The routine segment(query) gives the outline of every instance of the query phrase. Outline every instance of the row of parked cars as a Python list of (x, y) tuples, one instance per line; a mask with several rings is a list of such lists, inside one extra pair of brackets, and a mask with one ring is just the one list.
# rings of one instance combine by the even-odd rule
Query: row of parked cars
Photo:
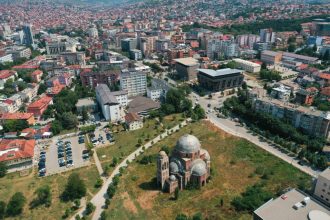
[(39, 176), (42, 177), (46, 175), (46, 152), (42, 151), (41, 150), (38, 164), (38, 168)]
[(71, 142), (69, 141), (62, 142), (61, 140), (57, 142), (57, 147), (58, 159), (58, 163), (60, 167), (65, 167), (63, 166), (70, 167), (74, 165), (72, 157), (72, 151)]

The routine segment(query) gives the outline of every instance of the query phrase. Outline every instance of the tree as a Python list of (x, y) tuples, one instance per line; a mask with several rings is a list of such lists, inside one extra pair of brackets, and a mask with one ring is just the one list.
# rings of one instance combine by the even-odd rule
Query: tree
[(113, 157), (111, 166), (114, 167), (118, 164), (118, 160), (119, 161), (117, 157)]
[(198, 212), (194, 214), (192, 218), (192, 220), (202, 220), (202, 214), (199, 212)]
[(6, 203), (2, 201), (0, 201), (0, 219), (4, 219), (6, 212)]
[(60, 122), (61, 121), (55, 120), (53, 122), (52, 120), (51, 126), (51, 130), (54, 136), (55, 135), (56, 135), (60, 133), (62, 129), (62, 126)]
[(6, 174), (8, 169), (7, 165), (3, 162), (0, 162), (0, 178), (4, 177)]
[(60, 117), (61, 125), (62, 123), (63, 128), (69, 129), (76, 128), (78, 124), (78, 120), (76, 115), (71, 112), (64, 112)]
[(21, 214), (25, 203), (26, 202), (26, 198), (24, 196), (21, 192), (16, 192), (11, 198), (7, 206), (6, 213), (9, 216), (15, 216)]
[(110, 184), (107, 190), (107, 194), (110, 199), (115, 195), (116, 190), (116, 186), (112, 184)]
[(178, 186), (175, 190), (175, 195), (174, 196), (175, 200), (178, 200), (179, 196), (179, 190)]
[(288, 47), (288, 52), (294, 52), (296, 48), (297, 47), (293, 44), (290, 44)]
[(97, 178), (96, 182), (94, 186), (96, 188), (100, 188), (103, 184), (103, 180), (101, 178)]
[(181, 213), (177, 215), (175, 219), (176, 220), (188, 220), (189, 219), (188, 216), (182, 213)]
[(37, 94), (40, 95), (44, 93), (45, 91), (46, 93), (47, 87), (44, 83), (40, 83), (39, 86)]
[(85, 184), (78, 174), (77, 173), (73, 173), (69, 176), (67, 184), (63, 193), (62, 194), (62, 199), (65, 201), (73, 200), (75, 199), (79, 199), (86, 195), (86, 188)]
[(90, 202), (88, 202), (86, 206), (85, 213), (87, 215), (91, 214), (95, 209), (95, 206)]
[(44, 186), (40, 187), (35, 191), (36, 197), (31, 203), (30, 205), (32, 209), (33, 208), (36, 207), (40, 205), (45, 205), (46, 207), (50, 207), (52, 198), (50, 187), (47, 185), (48, 186)]
[(87, 110), (86, 110), (85, 106), (83, 106), (82, 111), (82, 119), (83, 121), (87, 121), (89, 119)]
[(270, 192), (263, 190), (262, 186), (260, 185), (255, 185), (247, 188), (245, 192), (240, 197), (236, 197), (232, 200), (232, 204), (238, 212), (239, 211), (253, 211), (271, 198), (272, 198), (272, 194)]
[(106, 220), (107, 218), (107, 213), (104, 211), (102, 211), (100, 218), (100, 220)]
[(22, 131), (24, 129), (29, 127), (28, 122), (25, 120), (8, 120), (3, 123), (3, 128), (5, 132), (15, 132)]

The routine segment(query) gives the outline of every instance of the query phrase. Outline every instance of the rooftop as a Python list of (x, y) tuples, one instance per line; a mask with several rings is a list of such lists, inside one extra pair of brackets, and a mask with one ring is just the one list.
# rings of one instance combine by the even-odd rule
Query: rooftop
[(16, 139), (12, 140), (8, 139), (4, 139), (0, 141), (0, 162), (12, 160), (28, 158), (32, 158), (34, 154), (35, 140), (26, 140)]
[(126, 114), (125, 116), (125, 120), (128, 124), (129, 123), (136, 121), (140, 121), (141, 119), (139, 115), (133, 112)]
[(198, 60), (195, 59), (190, 57), (185, 58), (175, 59), (174, 60), (174, 61), (183, 65), (188, 66), (194, 66), (198, 64)]
[(5, 120), (26, 120), (34, 116), (33, 113), (23, 113), (17, 112), (15, 113), (5, 113), (0, 116), (0, 119)]
[(44, 105), (48, 105), (52, 100), (52, 98), (48, 96), (44, 96), (42, 97), (36, 101), (32, 103), (27, 107), (30, 108), (40, 108), (44, 106)]
[(211, 69), (198, 69), (198, 71), (203, 73), (212, 77), (216, 77), (221, 76), (230, 75), (236, 73), (242, 73), (242, 70), (226, 68), (224, 69), (215, 70)]
[(319, 176), (325, 177), (323, 178), (330, 180), (330, 168), (325, 169), (321, 174), (320, 172)]
[(116, 98), (111, 94), (109, 87), (105, 84), (98, 84), (96, 88), (96, 93), (99, 94), (100, 99), (101, 99), (100, 101), (102, 105), (111, 104), (118, 104), (118, 102)]
[[(308, 220), (325, 220), (330, 218), (330, 212), (328, 208), (324, 205), (318, 202), (318, 201), (304, 193), (295, 189), (293, 189), (288, 192), (277, 198), (269, 201), (254, 211), (254, 214), (265, 220), (291, 219)], [(324, 216), (327, 218), (320, 218), (320, 216)]]
[(156, 109), (160, 107), (160, 104), (148, 98), (141, 96), (136, 96), (128, 105), (128, 112), (133, 112), (137, 113), (145, 111), (150, 111), (148, 110)]
[(76, 107), (86, 106), (95, 105), (95, 102), (93, 98), (81, 98), (83, 99), (78, 99), (78, 103), (77, 101)]

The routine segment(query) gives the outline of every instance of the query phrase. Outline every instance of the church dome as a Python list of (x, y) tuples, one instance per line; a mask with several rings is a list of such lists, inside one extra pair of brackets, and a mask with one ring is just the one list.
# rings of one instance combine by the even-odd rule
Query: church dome
[(170, 172), (173, 173), (178, 173), (179, 172), (179, 168), (177, 164), (178, 163), (172, 162), (170, 162), (169, 169), (170, 167)]
[(205, 159), (208, 161), (210, 161), (210, 156), (207, 150), (203, 149), (202, 148), (200, 152), (201, 156), (203, 154), (205, 154)]
[(201, 145), (199, 141), (196, 137), (192, 135), (186, 134), (179, 138), (179, 140), (177, 141), (175, 149), (180, 152), (183, 153), (194, 153), (200, 150), (200, 147)]
[(193, 162), (191, 170), (191, 174), (197, 176), (202, 176), (207, 173), (206, 165), (204, 161), (200, 159), (198, 159), (194, 161)]
[(176, 179), (177, 178), (173, 175), (172, 175), (169, 177), (170, 181), (175, 181)]

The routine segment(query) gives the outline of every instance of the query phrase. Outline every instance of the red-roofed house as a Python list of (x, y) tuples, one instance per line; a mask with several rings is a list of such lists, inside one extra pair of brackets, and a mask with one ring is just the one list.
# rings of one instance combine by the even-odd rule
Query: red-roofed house
[(31, 75), (33, 82), (37, 83), (41, 81), (41, 76), (42, 78), (43, 72), (40, 70), (36, 70), (32, 72)]
[(4, 88), (4, 84), (10, 79), (14, 80), (15, 78), (16, 75), (17, 77), (17, 73), (16, 71), (8, 70), (4, 70), (0, 71), (0, 89), (3, 89)]
[(47, 89), (47, 95), (51, 97), (52, 97), (56, 95), (62, 91), (66, 86), (64, 86), (66, 85), (56, 84), (52, 87)]
[(135, 130), (139, 129), (143, 127), (143, 121), (140, 116), (136, 113), (128, 113), (127, 115), (126, 113), (125, 120), (127, 127), (128, 125), (129, 130)]
[(35, 140), (12, 139), (11, 139), (4, 139), (0, 141), (0, 162), (4, 162), (10, 168), (28, 168), (32, 166), (33, 162), (35, 144)]
[(33, 113), (35, 118), (40, 118), (45, 110), (47, 109), (48, 105), (53, 104), (52, 97), (47, 96), (43, 96), (43, 97), (32, 103), (28, 106), (27, 111), (29, 113)]
[(318, 76), (319, 79), (324, 81), (324, 86), (330, 86), (330, 74), (324, 73), (320, 73)]
[(29, 125), (34, 125), (35, 123), (35, 121), (33, 113), (25, 113), (17, 112), (15, 113), (2, 113), (4, 114), (0, 115), (0, 119), (2, 122), (10, 120), (22, 120), (27, 121)]

